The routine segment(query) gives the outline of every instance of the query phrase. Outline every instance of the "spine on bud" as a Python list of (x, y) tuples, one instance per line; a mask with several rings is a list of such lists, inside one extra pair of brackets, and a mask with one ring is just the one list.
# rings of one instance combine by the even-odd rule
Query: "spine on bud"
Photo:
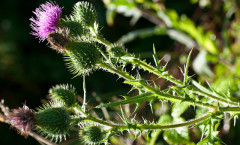
[(114, 45), (112, 47), (108, 47), (107, 50), (107, 51), (112, 58), (119, 58), (127, 54), (124, 50), (123, 47), (124, 46)]
[(97, 16), (96, 11), (92, 5), (90, 3), (86, 2), (79, 2), (77, 3), (76, 3), (74, 7), (73, 16), (80, 21), (85, 25), (89, 27), (94, 27), (95, 24), (97, 20)]
[(87, 126), (83, 128), (80, 132), (80, 134), (79, 134), (83, 144), (99, 144), (104, 143), (104, 141), (106, 137), (106, 132), (99, 126)]
[(77, 102), (76, 94), (75, 89), (72, 85), (58, 85), (54, 87), (49, 90), (49, 94), (50, 94), (52, 100), (56, 103), (60, 102), (59, 101), (64, 103), (64, 106), (69, 107), (70, 107), (74, 106)]
[(60, 141), (64, 138), (65, 139), (69, 131), (70, 123), (69, 116), (65, 108), (61, 107), (52, 107), (48, 106), (48, 107), (43, 108), (36, 112), (35, 117), (36, 121), (35, 122), (36, 128), (37, 130), (48, 138), (52, 139), (50, 140)]
[(70, 42), (72, 43), (68, 43), (65, 55), (65, 60), (67, 63), (68, 67), (69, 67), (71, 72), (76, 75), (76, 76), (90, 73), (92, 70), (97, 68), (97, 64), (101, 59), (100, 51), (99, 53), (97, 46), (93, 43), (95, 42)]

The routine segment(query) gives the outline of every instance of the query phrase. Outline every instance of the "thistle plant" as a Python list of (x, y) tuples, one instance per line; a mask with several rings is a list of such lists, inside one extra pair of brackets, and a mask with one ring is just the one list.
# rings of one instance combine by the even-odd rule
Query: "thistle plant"
[[(37, 8), (34, 13), (37, 18), (31, 18), (31, 26), (34, 32), (30, 33), (42, 41), (46, 40), (51, 48), (62, 55), (67, 67), (74, 77), (83, 77), (84, 90), (83, 101), (81, 104), (77, 98), (77, 93), (73, 85), (63, 84), (50, 88), (49, 93), (50, 98), (49, 102), (34, 110), (29, 109), (25, 104), (22, 108), (10, 110), (6, 115), (5, 121), (18, 130), (23, 135), (28, 136), (32, 132), (36, 132), (40, 135), (55, 142), (60, 142), (65, 140), (77, 131), (79, 144), (109, 144), (118, 135), (126, 131), (134, 134), (136, 139), (140, 136), (149, 136), (149, 138), (145, 138), (147, 144), (155, 144), (162, 130), (164, 138), (169, 144), (221, 144), (223, 143), (218, 135), (219, 133), (218, 127), (221, 122), (228, 113), (231, 119), (236, 119), (240, 111), (239, 100), (233, 97), (231, 93), (225, 94), (216, 90), (210, 85), (207, 87), (201, 84), (188, 74), (193, 49), (190, 51), (183, 71), (183, 80), (179, 80), (173, 77), (166, 69), (167, 65), (161, 65), (161, 60), (158, 59), (155, 48), (153, 46), (153, 59), (156, 64), (152, 65), (131, 53), (127, 52), (123, 45), (110, 42), (104, 37), (99, 26), (97, 18), (97, 12), (92, 4), (85, 2), (78, 2), (74, 5), (72, 13), (68, 16), (62, 17), (62, 8), (55, 2), (50, 1)], [(91, 108), (87, 107), (87, 101), (85, 78), (99, 69), (117, 75), (124, 83), (129, 85), (132, 91), (134, 90), (139, 94), (135, 96), (124, 96), (124, 99), (107, 103), (103, 103)], [(159, 121), (154, 121), (143, 118), (143, 120), (137, 120), (134, 116), (144, 102), (149, 102), (149, 106), (154, 110), (154, 103), (159, 102), (166, 103), (171, 102), (172, 106), (171, 113), (166, 114), (156, 117)], [(92, 112), (100, 108), (104, 109), (118, 107), (118, 109), (122, 123), (112, 120), (106, 120), (94, 116)], [(172, 83), (167, 89), (161, 89), (150, 81), (143, 78), (139, 70), (156, 75), (159, 78), (165, 79)], [(186, 120), (181, 116), (190, 106), (197, 107), (196, 112), (202, 110), (197, 117), (189, 120)], [(189, 127), (197, 128), (201, 131), (202, 137), (197, 141), (190, 140), (189, 133)], [(135, 108), (128, 117), (123, 108), (126, 104), (136, 104)], [(131, 67), (138, 72), (134, 75), (133, 71), (126, 71), (125, 67)], [(52, 144), (48, 140), (47, 144)]]

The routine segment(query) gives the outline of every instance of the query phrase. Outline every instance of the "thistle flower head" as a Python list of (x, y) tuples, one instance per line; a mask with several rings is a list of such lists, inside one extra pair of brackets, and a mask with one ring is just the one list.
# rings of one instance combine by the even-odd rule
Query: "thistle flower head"
[(62, 12), (62, 8), (61, 8), (54, 2), (51, 1), (44, 4), (43, 4), (38, 8), (36, 8), (35, 12), (32, 12), (36, 15), (36, 19), (32, 18), (30, 19), (31, 23), (31, 28), (36, 32), (32, 32), (31, 34), (38, 37), (41, 40), (39, 41), (44, 41), (47, 37), (50, 32), (55, 31), (56, 28), (58, 28), (58, 22), (61, 16)]
[(28, 136), (28, 132), (33, 128), (35, 119), (34, 118), (34, 112), (31, 110), (25, 105), (22, 106), (24, 107), (17, 109), (13, 109), (11, 113), (8, 115), (8, 119), (12, 126), (13, 127), (15, 127), (22, 136), (23, 134), (26, 138)]

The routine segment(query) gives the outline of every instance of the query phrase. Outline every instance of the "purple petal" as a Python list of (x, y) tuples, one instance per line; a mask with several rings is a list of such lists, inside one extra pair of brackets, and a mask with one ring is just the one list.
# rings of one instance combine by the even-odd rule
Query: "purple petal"
[(32, 18), (30, 18), (31, 23), (30, 26), (34, 31), (30, 33), (40, 39), (40, 41), (44, 41), (47, 37), (47, 36), (50, 32), (55, 31), (56, 28), (58, 28), (58, 22), (61, 16), (62, 12), (62, 8), (59, 7), (56, 2), (53, 2), (51, 1), (44, 4), (40, 5), (40, 7), (36, 9), (33, 13), (36, 15), (36, 19)]

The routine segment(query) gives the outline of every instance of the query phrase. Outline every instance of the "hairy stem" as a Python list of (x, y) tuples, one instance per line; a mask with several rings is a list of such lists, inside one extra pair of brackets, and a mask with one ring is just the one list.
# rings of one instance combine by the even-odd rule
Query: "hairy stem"
[(75, 120), (75, 118), (71, 121), (79, 123), (77, 122), (91, 122), (100, 124), (104, 126), (106, 126), (112, 128), (116, 127), (117, 125), (104, 121), (100, 119), (96, 118), (92, 116), (88, 116), (85, 118), (76, 118)]
[(221, 98), (215, 96), (204, 92), (199, 90), (193, 89), (192, 92), (199, 95), (209, 98), (213, 99), (222, 103), (234, 106), (239, 106), (239, 103), (231, 102)]
[(124, 59), (126, 59), (134, 64), (139, 66), (145, 70), (146, 70), (160, 77), (164, 78), (173, 83), (179, 86), (183, 86), (183, 83), (181, 81), (177, 80), (171, 76), (165, 73), (164, 75), (163, 72), (158, 69), (157, 69), (150, 65), (145, 62), (144, 62), (139, 59), (132, 57), (124, 57)]
[[(133, 63), (134, 64), (135, 64), (139, 66), (145, 70), (146, 70), (160, 77), (164, 78), (173, 83), (179, 86), (183, 86), (184, 85), (181, 81), (177, 80), (168, 74), (163, 74), (163, 72), (162, 72), (150, 65), (146, 63), (139, 59), (132, 57), (127, 57), (123, 58), (126, 59)], [(192, 92), (199, 95), (216, 100), (216, 101), (226, 104), (234, 106), (239, 106), (239, 104), (234, 102), (231, 102), (227, 100), (204, 92), (195, 88), (192, 88)], [(196, 83), (195, 80), (194, 82)]]
[(184, 102), (190, 105), (195, 105), (206, 108), (215, 110), (218, 107), (209, 104), (200, 102), (198, 101), (188, 100), (184, 100), (184, 98), (174, 96), (167, 93), (162, 92), (158, 89), (156, 89), (152, 87), (148, 84), (145, 83), (145, 82), (137, 80), (132, 76), (127, 73), (113, 67), (103, 63), (99, 65), (103, 68), (112, 73), (116, 74), (121, 77), (127, 80), (134, 81), (140, 84), (135, 87), (142, 87), (148, 92), (154, 93), (159, 99), (168, 100), (174, 102)]
[(130, 123), (126, 125), (121, 125), (113, 124), (109, 122), (104, 121), (93, 117), (81, 118), (75, 119), (75, 121), (80, 122), (94, 122), (102, 125), (107, 126), (113, 129), (115, 129), (122, 130), (120, 131), (131, 129), (129, 130), (134, 130), (138, 129), (143, 130), (155, 130), (162, 129), (160, 130), (171, 129), (181, 127), (193, 125), (195, 125), (204, 121), (210, 118), (211, 116), (210, 114), (206, 114), (196, 119), (191, 120), (181, 123), (167, 125), (153, 124), (130, 124)]
[(86, 89), (86, 85), (85, 76), (83, 76), (83, 89), (84, 93), (83, 98), (83, 105), (82, 103), (83, 107), (82, 105), (83, 111), (84, 113), (86, 110), (86, 104), (87, 106), (86, 102), (86, 98), (87, 94)]

